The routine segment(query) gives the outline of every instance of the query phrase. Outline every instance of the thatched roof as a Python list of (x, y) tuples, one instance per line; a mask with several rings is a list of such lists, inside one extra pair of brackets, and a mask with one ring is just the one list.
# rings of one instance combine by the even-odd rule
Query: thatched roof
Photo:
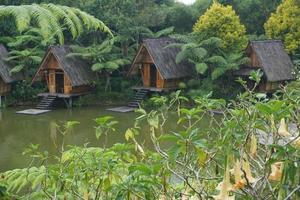
[(162, 78), (167, 79), (174, 79), (187, 77), (193, 75), (195, 69), (191, 64), (185, 61), (178, 64), (175, 62), (177, 54), (180, 52), (180, 48), (176, 47), (166, 47), (169, 45), (176, 42), (176, 39), (166, 38), (160, 38), (158, 39), (145, 39), (142, 43), (138, 52), (132, 64), (129, 74), (133, 74), (137, 70), (137, 65), (143, 62), (141, 59), (141, 53), (144, 49), (148, 52), (153, 62), (157, 68)]
[[(81, 59), (77, 57), (71, 57), (67, 55), (72, 52), (69, 46), (65, 45), (61, 45), (59, 46), (50, 46), (44, 58), (37, 74), (39, 74), (41, 70), (47, 67), (47, 58), (51, 55), (53, 55), (56, 59), (59, 64), (59, 66), (66, 74), (69, 78), (71, 82), (72, 86), (76, 86), (87, 85), (91, 84), (95, 79), (95, 73), (92, 72), (90, 65)], [(33, 83), (34, 82), (37, 76), (33, 79)]]
[(247, 53), (249, 53), (253, 52), (257, 56), (259, 64), (263, 71), (268, 81), (273, 82), (281, 81), (290, 80), (294, 79), (293, 70), (293, 64), (289, 56), (286, 52), (284, 48), (284, 46), (282, 42), (278, 40), (265, 40), (263, 41), (251, 41), (248, 46), (247, 49)]
[(19, 73), (15, 74), (11, 74), (10, 72), (13, 67), (12, 67), (5, 61), (5, 57), (6, 59), (8, 55), (8, 52), (4, 45), (0, 44), (0, 77), (4, 82), (8, 84), (21, 79), (21, 75)]

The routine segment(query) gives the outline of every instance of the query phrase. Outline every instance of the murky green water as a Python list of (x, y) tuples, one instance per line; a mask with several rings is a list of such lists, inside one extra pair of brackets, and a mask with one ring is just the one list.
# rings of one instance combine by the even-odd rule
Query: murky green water
[[(3, 171), (15, 168), (21, 168), (25, 167), (29, 164), (29, 160), (26, 156), (22, 156), (22, 153), (29, 144), (40, 144), (41, 149), (49, 152), (55, 154), (57, 150), (51, 138), (51, 131), (53, 133), (53, 124), (71, 120), (79, 121), (80, 123), (74, 130), (72, 134), (68, 135), (65, 139), (67, 145), (82, 145), (86, 143), (90, 146), (102, 146), (104, 142), (104, 138), (103, 136), (98, 140), (96, 140), (94, 127), (95, 125), (94, 119), (100, 116), (112, 115), (120, 122), (117, 126), (118, 131), (109, 135), (107, 139), (107, 145), (111, 145), (120, 142), (125, 142), (124, 135), (126, 129), (133, 126), (134, 120), (137, 115), (136, 113), (118, 113), (106, 111), (106, 108), (96, 107), (84, 107), (82, 108), (74, 108), (73, 110), (61, 109), (52, 111), (52, 112), (36, 116), (14, 114), (18, 110), (22, 110), (22, 108), (12, 109), (14, 108), (9, 108), (3, 109), (0, 113), (0, 171)], [(143, 127), (140, 138), (144, 140), (144, 144), (150, 144), (147, 127)], [(176, 120), (170, 120), (167, 125), (170, 130), (176, 130)]]

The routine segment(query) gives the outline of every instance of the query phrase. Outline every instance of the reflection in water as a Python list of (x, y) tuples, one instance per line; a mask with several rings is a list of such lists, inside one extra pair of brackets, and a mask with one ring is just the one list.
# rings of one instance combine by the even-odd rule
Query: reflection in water
[(53, 119), (53, 121), (50, 121), (49, 128), (50, 126), (50, 138), (52, 141), (55, 147), (57, 148), (57, 128), (58, 128), (56, 123)]
[[(81, 123), (75, 127), (71, 134), (67, 134), (64, 139), (65, 146), (72, 145), (77, 145), (82, 146), (87, 143), (90, 146), (102, 147), (105, 141), (105, 135), (102, 136), (96, 141), (94, 126), (96, 125), (94, 119), (101, 116), (105, 116), (109, 115), (115, 117), (115, 120), (119, 121), (116, 127), (117, 131), (110, 133), (107, 137), (107, 146), (110, 146), (116, 143), (125, 142), (124, 134), (127, 129), (134, 126), (134, 120), (137, 116), (135, 112), (129, 113), (118, 113), (107, 111), (106, 108), (96, 107), (85, 107), (81, 108), (75, 108), (72, 110), (63, 109), (57, 110), (41, 115), (35, 116), (21, 115), (15, 114), (16, 110), (22, 110), (22, 108), (15, 109), (9, 108), (2, 110), (2, 119), (0, 122), (0, 171), (10, 170), (9, 169), (26, 167), (29, 163), (29, 158), (22, 156), (23, 150), (30, 144), (40, 144), (40, 151), (47, 151), (51, 154), (57, 154), (62, 142), (62, 138), (57, 128), (57, 123), (60, 127), (65, 121), (77, 121)], [(143, 144), (147, 146), (151, 146), (151, 141), (148, 126), (142, 126), (141, 132), (138, 139)], [(170, 117), (166, 126), (167, 131), (170, 130), (175, 131), (178, 129), (175, 118)]]
[(29, 158), (22, 156), (22, 153), (29, 144), (40, 144), (40, 151), (47, 151), (51, 154), (57, 154), (61, 144), (62, 138), (58, 131), (56, 124), (60, 126), (66, 121), (78, 121), (81, 123), (75, 127), (71, 134), (67, 134), (65, 138), (65, 146), (72, 145), (77, 145), (82, 146), (87, 143), (91, 146), (96, 146), (101, 147), (103, 143), (104, 137), (100, 137), (100, 139), (96, 140), (94, 127), (95, 125), (94, 119), (100, 116), (113, 115), (119, 123), (117, 129), (120, 131), (113, 133), (108, 136), (108, 145), (110, 146), (119, 142), (124, 142), (124, 133), (126, 129), (133, 126), (133, 121), (136, 116), (136, 113), (113, 113), (108, 111), (104, 108), (98, 107), (86, 107), (82, 108), (75, 108), (72, 110), (62, 109), (53, 111), (46, 114), (34, 116), (14, 114), (17, 110), (21, 110), (24, 108), (19, 108), (15, 109), (11, 108), (2, 109), (2, 119), (0, 122), (0, 171), (16, 168), (26, 167), (29, 163)]

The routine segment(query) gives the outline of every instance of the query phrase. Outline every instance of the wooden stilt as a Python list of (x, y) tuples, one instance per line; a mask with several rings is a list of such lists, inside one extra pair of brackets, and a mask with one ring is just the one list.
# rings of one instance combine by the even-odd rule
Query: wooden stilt
[(70, 97), (69, 100), (68, 104), (68, 108), (71, 109), (72, 107), (72, 97)]

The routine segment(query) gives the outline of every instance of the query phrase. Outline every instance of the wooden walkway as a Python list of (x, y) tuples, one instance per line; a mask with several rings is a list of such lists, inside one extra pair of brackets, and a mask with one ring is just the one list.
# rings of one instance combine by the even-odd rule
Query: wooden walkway
[(140, 86), (136, 86), (131, 88), (134, 90), (145, 90), (153, 92), (161, 92), (166, 91), (166, 92), (171, 90), (169, 89), (164, 88), (162, 89), (154, 87), (148, 87)]
[(47, 110), (33, 109), (28, 109), (24, 110), (15, 112), (18, 114), (33, 115), (38, 115), (46, 113), (51, 111), (52, 110)]
[(132, 112), (137, 109), (133, 107), (123, 106), (121, 107), (119, 107), (107, 109), (109, 111), (118, 112), (123, 113)]
[(90, 91), (88, 92), (81, 93), (71, 94), (55, 93), (42, 93), (38, 94), (38, 97), (42, 97), (53, 96), (60, 98), (69, 98), (76, 97), (89, 94), (91, 93)]

